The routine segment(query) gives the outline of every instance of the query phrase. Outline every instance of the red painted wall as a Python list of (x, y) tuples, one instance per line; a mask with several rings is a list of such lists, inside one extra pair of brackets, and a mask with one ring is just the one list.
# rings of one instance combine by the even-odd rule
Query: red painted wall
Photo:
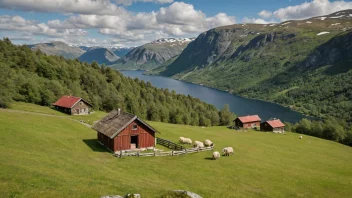
[[(155, 143), (155, 133), (139, 121), (136, 120), (130, 124), (113, 139), (113, 149), (114, 151), (121, 150), (126, 150), (131, 149), (130, 145), (131, 141), (131, 136), (137, 135), (138, 137), (138, 148), (154, 147)], [(137, 130), (133, 130), (132, 128), (134, 124), (137, 124)]]

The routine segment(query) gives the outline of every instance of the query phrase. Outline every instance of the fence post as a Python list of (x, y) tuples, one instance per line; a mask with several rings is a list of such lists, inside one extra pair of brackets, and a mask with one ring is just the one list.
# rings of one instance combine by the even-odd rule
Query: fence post
[(184, 149), (185, 153), (186, 155), (187, 153), (187, 149)]
[(174, 150), (172, 150), (172, 156), (174, 156)]
[(199, 146), (197, 149), (197, 152), (199, 152)]
[(137, 156), (140, 157), (140, 151), (137, 151)]
[(156, 156), (156, 151), (154, 149), (154, 156)]

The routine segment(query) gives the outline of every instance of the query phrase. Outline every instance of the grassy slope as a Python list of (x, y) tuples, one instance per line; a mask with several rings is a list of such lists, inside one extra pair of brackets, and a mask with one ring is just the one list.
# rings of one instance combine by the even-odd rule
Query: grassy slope
[(217, 151), (226, 146), (233, 146), (235, 150), (235, 155), (231, 157), (224, 157), (217, 161), (207, 160), (211, 155), (211, 151), (187, 156), (139, 158), (132, 157), (120, 159), (114, 157), (96, 142), (96, 132), (82, 125), (64, 117), (57, 117), (0, 111), (0, 178), (0, 189), (3, 197), (98, 197), (104, 195), (115, 194), (140, 193), (144, 197), (155, 197), (155, 194), (174, 189), (183, 189), (193, 191), (205, 197), (348, 197), (352, 192), (350, 186), (352, 182), (352, 148), (332, 142), (306, 136), (300, 141), (297, 134), (278, 135), (270, 133), (251, 132), (238, 132), (221, 127), (205, 128), (150, 122), (151, 125), (161, 131), (161, 137), (176, 141), (179, 136), (188, 136), (194, 139), (202, 140), (208, 138), (214, 141)]

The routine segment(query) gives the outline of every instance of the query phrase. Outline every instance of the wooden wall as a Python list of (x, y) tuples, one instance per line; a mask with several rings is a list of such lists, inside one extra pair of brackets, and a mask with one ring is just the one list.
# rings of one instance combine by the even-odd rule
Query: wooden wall
[[(139, 121), (136, 120), (129, 125), (114, 138), (114, 146), (113, 150), (115, 151), (120, 150), (126, 150), (131, 149), (130, 145), (131, 141), (131, 136), (138, 135), (138, 148), (154, 147), (155, 143), (155, 132), (151, 130)], [(137, 124), (137, 130), (133, 130), (132, 128), (134, 124)]]
[[(236, 124), (234, 125), (242, 128), (252, 128), (257, 127), (259, 128), (261, 123), (259, 122), (261, 121), (252, 122), (248, 123), (244, 123), (244, 125), (238, 118), (236, 119), (235, 119), (234, 123)], [(252, 124), (254, 124), (256, 125), (252, 127)]]
[[(88, 104), (82, 100), (80, 101), (74, 105), (71, 109), (71, 115), (84, 115), (89, 114), (90, 110), (90, 108)], [(85, 111), (83, 112), (81, 112), (81, 109), (84, 109)], [(79, 112), (78, 114), (76, 110), (77, 110), (78, 108)], [(88, 108), (88, 111), (86, 111), (87, 110)]]

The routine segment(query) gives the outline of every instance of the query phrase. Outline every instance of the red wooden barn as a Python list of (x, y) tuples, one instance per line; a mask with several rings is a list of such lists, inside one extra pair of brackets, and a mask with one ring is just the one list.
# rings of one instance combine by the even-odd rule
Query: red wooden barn
[(282, 133), (286, 132), (284, 130), (285, 125), (278, 119), (271, 119), (273, 120), (269, 120), (265, 122), (261, 123), (260, 128), (263, 131), (269, 131), (277, 133)]
[(115, 152), (115, 151), (145, 148), (151, 147), (155, 147), (155, 132), (159, 133), (152, 127), (136, 116), (132, 114), (120, 111), (121, 110), (114, 110), (105, 117), (94, 125), (92, 128), (98, 132), (98, 141), (110, 150)]
[(260, 125), (261, 120), (259, 116), (257, 115), (248, 115), (250, 116), (245, 116), (239, 117), (234, 120), (234, 125), (237, 127), (245, 128), (245, 129), (249, 128), (253, 128), (261, 126)]
[(90, 104), (86, 101), (79, 97), (71, 96), (63, 96), (53, 104), (56, 110), (72, 115), (85, 115), (90, 113), (92, 105)]

